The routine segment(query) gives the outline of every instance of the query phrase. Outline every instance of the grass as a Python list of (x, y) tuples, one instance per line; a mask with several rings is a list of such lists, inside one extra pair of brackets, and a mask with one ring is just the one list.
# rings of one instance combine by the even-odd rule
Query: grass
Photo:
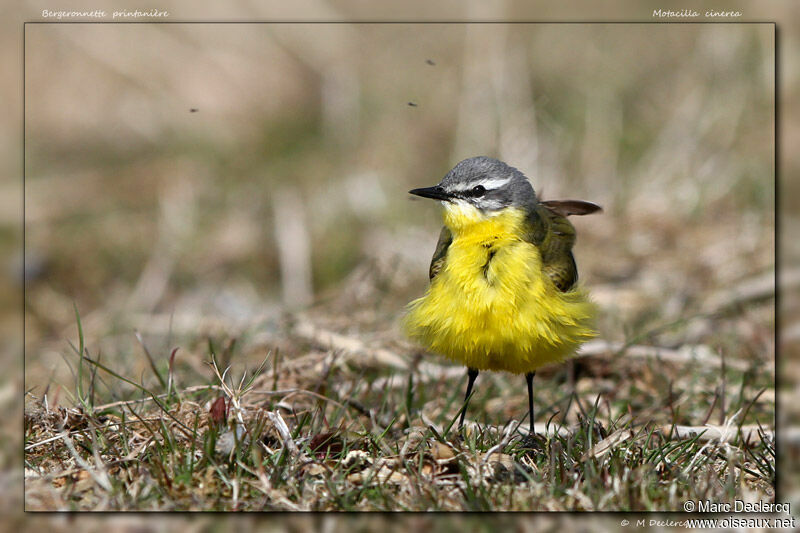
[[(282, 332), (304, 355), (287, 359), (273, 350), (259, 367), (249, 371), (234, 362), (248, 346), (229, 342), (231, 367), (220, 369), (214, 341), (206, 343), (206, 379), (191, 386), (176, 387), (189, 376), (176, 376), (184, 350), (171, 350), (159, 357), (142, 344), (149, 375), (136, 380), (117, 373), (86, 346), (79, 314), (76, 318), (79, 345), (71, 347), (75, 378), (71, 408), (49, 408), (45, 397), (28, 396), (25, 433), (28, 509), (37, 509), (42, 493), (55, 490), (62, 509), (386, 511), (598, 510), (645, 511), (680, 510), (684, 500), (732, 501), (741, 498), (772, 500), (775, 480), (775, 448), (771, 431), (773, 407), (756, 388), (770, 382), (769, 371), (755, 365), (747, 371), (707, 366), (688, 358), (685, 368), (671, 368), (655, 358), (636, 361), (607, 353), (578, 358), (565, 368), (548, 372), (536, 380), (537, 438), (526, 439), (524, 383), (520, 377), (482, 373), (470, 404), (464, 432), (454, 428), (462, 405), (463, 379), (452, 377), (428, 378), (420, 372), (399, 372), (370, 364), (357, 353), (347, 354), (293, 338), (291, 327)], [(703, 425), (713, 414), (732, 430), (726, 439), (705, 439), (702, 433), (679, 435), (674, 425)], [(745, 429), (759, 424), (766, 427), (755, 436)]]

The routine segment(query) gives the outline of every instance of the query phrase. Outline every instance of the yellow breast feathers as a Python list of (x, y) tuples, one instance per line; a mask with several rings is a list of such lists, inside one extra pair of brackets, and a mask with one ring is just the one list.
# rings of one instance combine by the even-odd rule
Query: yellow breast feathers
[(542, 366), (561, 361), (573, 353), (580, 344), (595, 335), (592, 326), (594, 307), (584, 290), (578, 287), (562, 293), (543, 272), (541, 256), (536, 246), (524, 239), (525, 212), (519, 209), (507, 208), (493, 216), (484, 216), (476, 209), (461, 203), (446, 205), (444, 221), (453, 236), (443, 266), (423, 297), (410, 303), (404, 325), (409, 336), (419, 341), (429, 349), (472, 368), (480, 370), (501, 370), (519, 374), (533, 371)]

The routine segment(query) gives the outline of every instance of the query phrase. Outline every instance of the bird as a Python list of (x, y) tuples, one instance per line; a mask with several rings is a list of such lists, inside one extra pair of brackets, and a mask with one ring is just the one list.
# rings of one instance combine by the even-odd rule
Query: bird
[(497, 159), (485, 156), (463, 159), (451, 169), (436, 186), (412, 189), (409, 194), (440, 201), (443, 206), (443, 225), (429, 268), (430, 285), (424, 295), (408, 304), (403, 322), (405, 333), (427, 349), (467, 366), (467, 387), (458, 427), (461, 432), (474, 383), (480, 371), (500, 371), (525, 375), (528, 394), (529, 437), (534, 437), (533, 379), (538, 368), (564, 361), (583, 343), (597, 334), (594, 328), (596, 308), (585, 288), (578, 283), (578, 272), (572, 249), (576, 240), (576, 230), (567, 217), (571, 215), (585, 215), (602, 211), (600, 205), (580, 200), (540, 200), (529, 179), (519, 170)]

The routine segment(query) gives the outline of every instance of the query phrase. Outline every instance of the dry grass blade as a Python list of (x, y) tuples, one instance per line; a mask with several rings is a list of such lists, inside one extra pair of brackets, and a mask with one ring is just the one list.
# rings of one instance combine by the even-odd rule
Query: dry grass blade
[(294, 456), (299, 455), (299, 450), (292, 437), (288, 426), (278, 411), (267, 411), (267, 416), (273, 423), (281, 438), (284, 445), (289, 452)]
[[(710, 352), (709, 348), (704, 346), (685, 346), (679, 350), (670, 349), (656, 346), (630, 345), (620, 342), (612, 342), (598, 339), (587, 342), (577, 352), (576, 357), (587, 357), (604, 355), (610, 353), (620, 353), (624, 357), (629, 357), (639, 359), (653, 359), (678, 364), (687, 364), (693, 362), (710, 367), (723, 367), (722, 358)], [(751, 368), (751, 363), (745, 361), (726, 358), (724, 363), (726, 367), (745, 372)]]
[(618, 430), (596, 444), (582, 456), (583, 461), (589, 458), (598, 458), (604, 456), (618, 446), (634, 438), (636, 433), (631, 429), (624, 429)]
[(384, 349), (370, 349), (361, 340), (318, 327), (305, 318), (298, 316), (292, 329), (293, 334), (317, 346), (330, 350), (343, 352), (344, 358), (339, 361), (343, 363), (350, 360), (362, 366), (385, 367), (400, 369), (407, 369), (409, 365), (408, 361), (399, 355)]
[(96, 468), (92, 468), (81, 456), (76, 449), (73, 441), (68, 432), (64, 431), (62, 435), (62, 439), (73, 458), (79, 466), (91, 476), (94, 481), (106, 491), (110, 492), (112, 489), (105, 466), (95, 449), (94, 456), (96, 464)]
[(738, 437), (740, 432), (743, 440), (749, 444), (760, 442), (765, 436), (773, 440), (775, 434), (772, 430), (760, 432), (761, 428), (758, 426), (743, 426), (739, 428), (726, 426), (715, 425), (695, 426), (675, 425), (675, 426), (668, 425), (661, 428), (662, 435), (672, 435), (674, 439), (680, 440), (697, 438), (699, 442), (709, 442), (716, 441), (725, 443), (733, 441)]
[(137, 340), (142, 348), (152, 372), (158, 380), (162, 388), (167, 388), (167, 383), (157, 368), (156, 363), (152, 355), (146, 345), (139, 331), (135, 331), (135, 336)]

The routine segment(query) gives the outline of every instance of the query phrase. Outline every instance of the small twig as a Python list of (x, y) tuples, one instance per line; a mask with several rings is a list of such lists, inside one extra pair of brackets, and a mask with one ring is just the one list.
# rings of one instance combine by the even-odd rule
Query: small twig
[(266, 413), (268, 417), (273, 423), (281, 438), (284, 445), (289, 452), (295, 456), (299, 454), (299, 450), (293, 439), (292, 439), (290, 430), (278, 411), (267, 411)]
[(112, 488), (103, 464), (102, 461), (95, 451), (95, 459), (98, 464), (97, 470), (103, 475), (99, 475), (80, 455), (77, 451), (71, 438), (67, 432), (64, 432), (63, 437), (65, 443), (70, 453), (78, 464), (82, 468), (93, 478), (95, 482), (105, 490), (110, 492)]
[[(679, 350), (665, 348), (656, 346), (636, 345), (627, 346), (623, 343), (603, 340), (593, 340), (584, 344), (577, 353), (575, 357), (586, 357), (603, 355), (610, 352), (614, 353), (618, 352), (626, 357), (642, 359), (654, 358), (666, 362), (685, 364), (695, 361), (707, 366), (722, 367), (722, 361), (720, 357), (709, 354), (707, 349), (703, 346), (693, 346), (685, 345)], [(752, 363), (742, 360), (732, 360), (726, 357), (725, 366), (744, 372), (750, 369)], [(770, 372), (774, 372), (774, 368), (768, 367)]]
[[(121, 406), (127, 406), (132, 404), (150, 402), (168, 397), (168, 393), (160, 394), (137, 399), (112, 402), (95, 407), (95, 411), (100, 411), (114, 407)], [(199, 385), (195, 386), (192, 386), (181, 389), (181, 393), (186, 393), (209, 390), (214, 390), (221, 391), (222, 387), (215, 385)]]
[[(735, 438), (739, 431), (732, 431), (728, 424), (724, 426), (714, 425), (697, 426), (667, 425), (662, 427), (661, 431), (663, 435), (668, 436), (672, 430), (672, 437), (677, 440), (693, 438), (697, 436), (698, 441), (704, 442), (713, 441), (727, 442)], [(749, 442), (757, 442), (763, 438), (759, 435), (759, 427), (754, 425), (740, 427), (742, 438)], [(774, 431), (764, 431), (764, 435), (774, 439)]]
[(636, 435), (632, 429), (628, 428), (624, 428), (615, 432), (593, 445), (591, 449), (586, 451), (582, 456), (582, 460), (586, 460), (593, 457), (598, 458), (603, 456), (612, 450), (617, 446), (634, 438)]
[(272, 396), (278, 395), (279, 396), (286, 396), (281, 400), (285, 400), (295, 394), (303, 394), (311, 396), (318, 399), (332, 403), (337, 406), (342, 408), (346, 408), (345, 404), (323, 395), (306, 389), (292, 388), (294, 389), (286, 389), (273, 391), (263, 390), (251, 390), (249, 394), (256, 394)]
[[(422, 362), (417, 365), (417, 373), (414, 378), (417, 385), (434, 381), (462, 378), (465, 374), (465, 369), (461, 366), (446, 366), (433, 363)], [(407, 381), (395, 378), (397, 376), (389, 376), (376, 379), (371, 385), (373, 389), (378, 390), (399, 388), (403, 388), (407, 386)]]
[(329, 350), (342, 351), (344, 356), (340, 359), (341, 363), (357, 357), (359, 365), (365, 365), (396, 368), (406, 370), (409, 366), (409, 362), (397, 354), (385, 349), (370, 349), (361, 340), (318, 327), (302, 317), (298, 317), (292, 330), (294, 334), (316, 345)]
[(487, 450), (481, 462), (482, 466), (486, 465), (492, 454), (500, 451), (507, 446), (513, 436), (521, 424), (522, 420), (518, 421), (520, 422), (512, 421), (505, 427), (503, 436), (499, 443)]
[[(65, 431), (54, 436), (34, 443), (28, 444), (24, 449), (25, 451), (29, 451), (48, 443), (62, 439), (66, 436), (83, 435), (92, 430), (89, 428), (69, 431)], [(127, 422), (126, 426), (130, 426), (135, 424), (139, 424), (143, 422), (153, 422), (162, 420), (162, 417), (158, 417), (154, 418), (140, 419), (139, 420)], [(104, 427), (111, 429), (114, 427), (122, 427), (122, 423), (107, 423)]]

